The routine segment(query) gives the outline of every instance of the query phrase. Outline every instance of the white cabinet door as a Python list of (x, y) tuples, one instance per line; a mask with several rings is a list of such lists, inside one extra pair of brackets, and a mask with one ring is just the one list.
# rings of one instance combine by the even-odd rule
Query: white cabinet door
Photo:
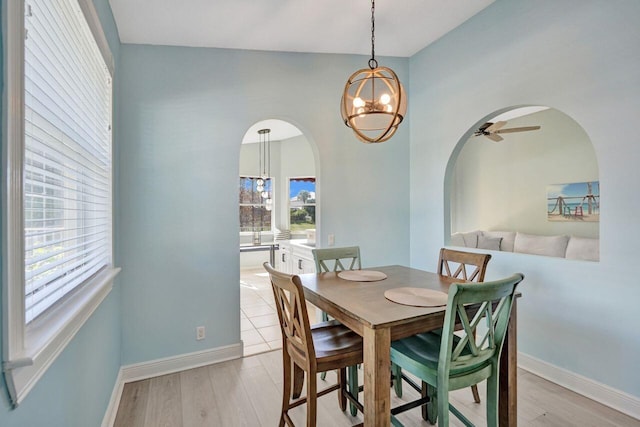
[(292, 266), (294, 274), (315, 273), (315, 264), (313, 260), (303, 257), (297, 255), (293, 255), (292, 260), (293, 266)]
[(280, 243), (278, 252), (276, 255), (276, 265), (277, 263), (276, 269), (284, 273), (291, 274), (292, 272), (292, 268), (291, 253), (290, 246), (281, 244)]

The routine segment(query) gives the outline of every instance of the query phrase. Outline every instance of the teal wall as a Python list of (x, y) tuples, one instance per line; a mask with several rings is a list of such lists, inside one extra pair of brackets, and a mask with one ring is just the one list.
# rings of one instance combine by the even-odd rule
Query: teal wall
[(630, 0), (613, 2), (574, 0), (498, 0), (485, 10), (410, 59), (411, 163), (411, 265), (432, 269), (438, 249), (444, 242), (446, 175), (449, 160), (466, 132), (493, 112), (509, 106), (528, 104), (554, 107), (575, 119), (591, 139), (598, 159), (602, 197), (600, 263), (594, 263), (496, 252), (487, 270), (490, 279), (520, 270), (527, 276), (521, 287), (523, 297), (519, 303), (519, 351), (640, 398), (640, 371), (637, 366), (640, 349), (640, 335), (636, 330), (640, 286), (636, 285), (638, 244), (640, 240), (640, 200), (635, 193), (640, 177), (637, 121), (640, 110), (640, 2)]
[[(356, 69), (366, 67), (366, 56), (300, 54), (231, 50), (122, 45), (121, 52), (119, 109), (120, 113), (119, 208), (118, 252), (121, 260), (124, 365), (234, 344), (240, 341), (239, 309), (238, 194), (239, 157), (241, 141), (248, 128), (259, 120), (271, 118), (285, 119), (301, 129), (318, 153), (318, 189), (321, 199), (321, 234), (335, 233), (337, 245), (360, 244), (366, 265), (409, 262), (409, 203), (405, 190), (409, 185), (409, 123), (405, 124), (392, 141), (379, 145), (360, 144), (340, 120), (339, 102), (346, 79)], [(404, 81), (408, 81), (408, 59), (384, 59), (380, 63), (393, 67)], [(205, 325), (207, 340), (195, 342), (195, 327)]]
[[(124, 268), (109, 296), (18, 408), (11, 411), (5, 391), (0, 393), (0, 426), (98, 426), (103, 416), (120, 366), (238, 343), (239, 325), (237, 182), (240, 140), (250, 125), (264, 118), (281, 118), (299, 127), (317, 150), (318, 188), (321, 205), (319, 232), (323, 243), (334, 232), (337, 245), (360, 244), (365, 266), (397, 262), (433, 270), (438, 249), (444, 243), (445, 177), (450, 158), (467, 131), (494, 111), (513, 105), (536, 104), (553, 106), (575, 119), (587, 132), (597, 153), (602, 187), (601, 263), (590, 263), (503, 253), (494, 254), (489, 271), (490, 278), (520, 270), (526, 274), (519, 314), (520, 350), (542, 360), (640, 397), (640, 379), (636, 364), (640, 341), (632, 328), (640, 289), (634, 282), (635, 243), (640, 240), (637, 214), (640, 203), (629, 191), (640, 179), (636, 118), (640, 110), (639, 3), (631, 0), (614, 2), (575, 0), (497, 0), (493, 5), (410, 59), (384, 58), (380, 62), (395, 69), (408, 89), (411, 118), (391, 141), (380, 145), (359, 144), (339, 119), (338, 103), (345, 80), (354, 70), (366, 66), (367, 56), (303, 54), (208, 49), (120, 45), (107, 0), (94, 0), (116, 59), (116, 264)], [(207, 340), (195, 342), (196, 325), (207, 326)]]
[[(110, 399), (121, 362), (121, 321), (120, 290), (117, 279), (113, 290), (35, 386), (18, 408), (11, 408), (3, 377), (0, 380), (0, 426), (5, 427), (31, 427), (41, 426), (64, 427), (77, 427), (98, 426), (102, 421)], [(117, 65), (119, 52), (119, 39), (107, 0), (94, 0), (95, 5), (103, 26)], [(7, 87), (4, 78), (4, 68), (2, 68), (2, 86)], [(2, 27), (6, 24), (2, 17)], [(117, 135), (114, 140), (117, 148)]]

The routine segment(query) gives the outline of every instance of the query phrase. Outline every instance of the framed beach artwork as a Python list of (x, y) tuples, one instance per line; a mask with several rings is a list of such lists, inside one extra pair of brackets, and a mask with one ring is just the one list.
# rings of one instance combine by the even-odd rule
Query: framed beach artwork
[(594, 222), (599, 222), (600, 208), (600, 200), (599, 181), (587, 182), (547, 185), (547, 213), (548, 221)]

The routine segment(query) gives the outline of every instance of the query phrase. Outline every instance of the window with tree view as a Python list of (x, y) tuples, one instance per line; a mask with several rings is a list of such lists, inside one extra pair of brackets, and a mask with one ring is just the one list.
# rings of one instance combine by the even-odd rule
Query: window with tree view
[(249, 232), (270, 231), (272, 222), (272, 212), (267, 206), (266, 197), (263, 197), (263, 193), (267, 193), (273, 197), (272, 190), (272, 178), (267, 178), (264, 182), (264, 190), (258, 191), (258, 183), (259, 177), (251, 177), (241, 176), (239, 183), (239, 208), (240, 232)]
[(316, 214), (316, 183), (315, 177), (301, 177), (299, 178), (290, 178), (289, 183), (289, 189), (290, 227), (291, 231), (296, 231), (315, 228)]

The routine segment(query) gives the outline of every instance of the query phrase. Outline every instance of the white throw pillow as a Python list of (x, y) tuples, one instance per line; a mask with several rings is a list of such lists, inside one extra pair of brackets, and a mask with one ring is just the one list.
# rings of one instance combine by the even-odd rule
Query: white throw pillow
[(452, 234), (451, 237), (450, 245), (454, 246), (458, 246), (460, 247), (465, 246), (464, 241), (462, 234), (462, 233), (457, 232)]
[(499, 251), (502, 239), (501, 237), (487, 237), (483, 235), (478, 235), (478, 243), (477, 248), (481, 249), (494, 250)]
[(502, 240), (500, 244), (500, 250), (503, 251), (514, 252), (514, 245), (516, 234), (516, 232), (512, 231), (483, 231), (482, 234), (483, 236), (491, 238), (501, 238)]
[(514, 252), (548, 256), (557, 257), (564, 257), (565, 255), (569, 238), (565, 235), (553, 236), (549, 236), (531, 235), (518, 232), (516, 235), (514, 246)]
[(569, 259), (595, 261), (599, 261), (599, 238), (586, 238), (571, 236), (568, 243), (566, 251), (566, 258)]

